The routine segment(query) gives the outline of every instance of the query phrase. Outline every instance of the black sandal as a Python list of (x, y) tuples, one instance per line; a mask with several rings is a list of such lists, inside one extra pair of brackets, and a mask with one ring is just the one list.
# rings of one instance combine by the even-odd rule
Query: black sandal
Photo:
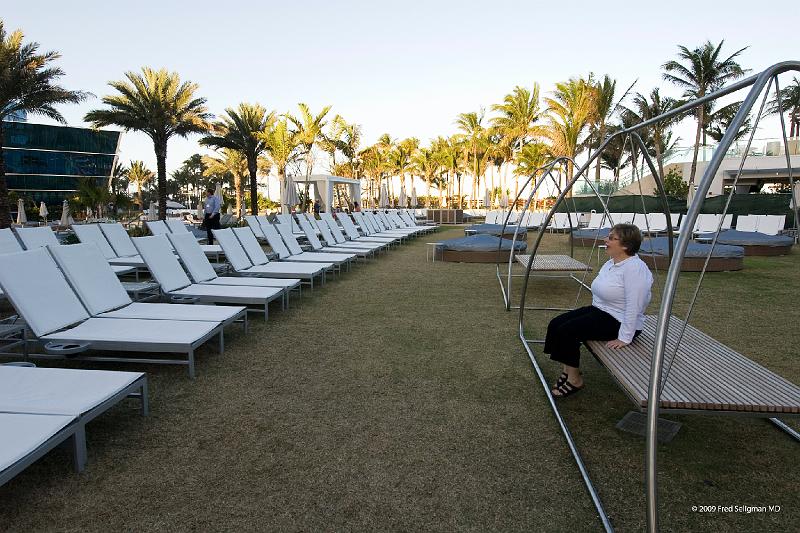
[(556, 389), (568, 381), (568, 375), (566, 372), (562, 372), (555, 384), (553, 388)]
[(574, 394), (578, 392), (584, 388), (584, 385), (576, 386), (567, 380), (563, 384), (559, 385), (553, 390), (551, 390), (551, 395), (556, 398), (565, 398)]

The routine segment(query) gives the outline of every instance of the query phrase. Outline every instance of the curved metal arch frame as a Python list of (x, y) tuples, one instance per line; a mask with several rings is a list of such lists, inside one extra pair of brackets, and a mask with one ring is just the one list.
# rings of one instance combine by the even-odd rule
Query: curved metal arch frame
[[(557, 190), (561, 192), (560, 186), (552, 176), (552, 170), (557, 165), (569, 161), (575, 162), (570, 158), (566, 157), (559, 157), (547, 164), (535, 170), (533, 174), (525, 181), (516, 196), (512, 205), (516, 205), (522, 195), (522, 192), (529, 184), (539, 172), (543, 172), (532, 189), (522, 211), (526, 213), (534, 197), (539, 188), (549, 176), (553, 180)], [(500, 285), (506, 311), (517, 308), (511, 305), (511, 300), (510, 296), (514, 255), (510, 253), (506, 273), (507, 281), (504, 285), (500, 270), (500, 264), (499, 260), (495, 262), (496, 270), (496, 276)], [(514, 233), (512, 239), (511, 249), (513, 249), (520, 231), (522, 223), (522, 217), (516, 222)], [(512, 210), (511, 207), (505, 217), (502, 227), (501, 237), (508, 225)], [(502, 238), (498, 245), (498, 252), (497, 257), (500, 257), (502, 253)], [(568, 219), (570, 226), (570, 231), (572, 228), (571, 216), (568, 212)], [(572, 256), (574, 252), (572, 245), (572, 241), (570, 241), (571, 247), (570, 255)], [(539, 229), (541, 232), (547, 227), (543, 224)]]
[[(546, 394), (552, 410), (565, 438), (591, 498), (606, 531), (614, 531), (596, 489), (591, 480), (586, 467), (569, 430), (559, 411), (554, 399), (549, 392), (549, 386), (535, 357), (531, 344), (538, 342), (527, 339), (524, 332), (524, 323), (525, 301), (531, 269), (546, 228), (552, 219), (557, 209), (566, 200), (566, 195), (576, 182), (583, 177), (590, 186), (603, 207), (603, 214), (611, 219), (607, 203), (585, 175), (590, 166), (602, 152), (607, 140), (589, 159), (583, 166), (572, 163), (579, 169), (561, 192), (540, 226), (531, 256), (531, 260), (526, 267), (519, 310), (519, 336), (537, 376)], [(634, 131), (624, 133), (631, 137), (639, 148), (655, 180), (660, 193), (666, 219), (670, 221), (670, 213), (663, 182), (647, 152), (640, 136)], [(667, 222), (670, 243), (673, 235), (671, 222)], [(536, 191), (535, 189), (529, 196), (526, 209)], [(514, 235), (514, 239), (519, 231), (520, 223), (518, 223)], [(510, 295), (510, 279), (507, 287)], [(571, 226), (571, 216), (567, 216)], [(511, 265), (511, 258), (509, 264), (509, 272)], [(571, 158), (558, 158), (564, 160)]]
[[(658, 316), (651, 367), (647, 412), (646, 471), (647, 520), (649, 531), (658, 531), (657, 464), (657, 424), (663, 359), (666, 348), (668, 323), (672, 312), (681, 263), (685, 254), (691, 236), (690, 232), (682, 231), (678, 238), (675, 251), (668, 270)], [(683, 222), (689, 228), (693, 227), (703, 202), (725, 154), (762, 91), (771, 79), (784, 72), (800, 69), (800, 61), (788, 61), (773, 65), (760, 73), (683, 106), (679, 110), (689, 107), (693, 108), (712, 100), (747, 87), (752, 86), (727, 130), (704, 172)], [(793, 199), (795, 210), (795, 223), (797, 226), (797, 199)], [(787, 153), (787, 161), (791, 180), (791, 164)], [(782, 135), (786, 141), (784, 126)], [(667, 118), (665, 115), (656, 119)]]
[[(702, 204), (725, 154), (762, 91), (771, 79), (775, 78), (778, 91), (777, 75), (790, 71), (800, 71), (800, 61), (786, 61), (774, 65), (758, 74), (739, 81), (719, 90), (685, 104), (671, 111), (615, 133), (607, 138), (566, 185), (542, 223), (532, 254), (532, 259), (526, 268), (519, 308), (518, 334), (543, 387), (547, 390), (548, 386), (524, 333), (525, 298), (533, 258), (540, 244), (543, 233), (542, 229), (550, 223), (556, 207), (562, 203), (568, 191), (609, 143), (618, 136), (631, 134), (664, 120), (686, 113), (705, 103), (749, 87), (751, 88), (705, 169), (683, 222), (688, 227), (694, 227)], [(646, 437), (646, 509), (648, 530), (652, 532), (658, 531), (657, 463), (657, 426), (663, 359), (666, 348), (667, 332), (682, 262), (692, 235), (684, 230), (670, 251), (671, 259), (662, 294), (652, 355), (647, 412)], [(613, 530), (573, 439), (550, 394), (548, 400), (565, 437), (605, 529), (609, 532)], [(790, 157), (786, 149), (787, 164), (792, 191), (791, 203), (795, 217), (795, 228), (800, 227), (798, 204), (795, 194)], [(667, 215), (670, 249), (674, 240), (668, 208), (663, 197)], [(781, 113), (782, 132), (785, 148), (787, 144), (784, 119)], [(653, 167), (645, 149), (641, 151), (652, 171)], [(771, 420), (778, 428), (785, 427), (779, 420)], [(637, 133), (637, 145), (642, 141)]]

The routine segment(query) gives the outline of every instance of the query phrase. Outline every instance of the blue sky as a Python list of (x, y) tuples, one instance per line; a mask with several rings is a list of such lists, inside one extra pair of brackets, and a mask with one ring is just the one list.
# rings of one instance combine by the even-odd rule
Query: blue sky
[[(545, 94), (558, 81), (588, 73), (611, 74), (625, 88), (638, 78), (636, 89), (644, 93), (659, 84), (668, 95), (679, 92), (661, 80), (661, 63), (674, 57), (678, 43), (693, 47), (709, 39), (715, 42), (726, 38), (726, 51), (750, 46), (741, 56), (741, 64), (756, 71), (780, 60), (800, 59), (800, 45), (795, 2), (777, 1), (761, 4), (750, 2), (575, 2), (446, 1), (366, 2), (191, 2), (143, 1), (123, 4), (91, 0), (79, 2), (14, 2), (6, 5), (2, 14), (7, 30), (22, 28), (28, 41), (40, 42), (42, 50), (61, 51), (65, 87), (93, 92), (98, 98), (61, 109), (70, 125), (82, 125), (85, 112), (100, 105), (99, 97), (110, 92), (106, 83), (142, 66), (165, 67), (200, 85), (199, 94), (207, 98), (209, 109), (216, 114), (243, 101), (258, 102), (279, 112), (295, 112), (297, 102), (306, 102), (315, 111), (328, 104), (349, 121), (361, 124), (367, 144), (386, 131), (394, 138), (417, 136), (424, 144), (432, 137), (454, 133), (456, 115), (498, 102), (517, 85), (531, 86), (537, 80)], [(120, 160), (142, 159), (155, 168), (151, 143), (142, 133), (124, 134)], [(195, 138), (169, 142), (168, 170), (199, 149)], [(31, 121), (48, 122), (38, 116)]]

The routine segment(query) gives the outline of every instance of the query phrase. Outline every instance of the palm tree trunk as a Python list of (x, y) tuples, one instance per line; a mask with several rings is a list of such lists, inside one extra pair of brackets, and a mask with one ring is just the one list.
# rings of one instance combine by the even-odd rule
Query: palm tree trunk
[(5, 164), (3, 151), (4, 139), (4, 135), (2, 129), (2, 123), (0, 123), (0, 228), (9, 228), (12, 222), (10, 214), (8, 191), (5, 170)]
[(697, 116), (697, 127), (693, 155), (688, 184), (689, 184), (689, 191), (687, 197), (687, 206), (693, 197), (693, 186), (696, 173), (699, 148), (704, 117), (703, 116), (703, 107), (702, 105), (698, 107)]
[(654, 131), (654, 140), (659, 177), (662, 182), (664, 178), (663, 155), (661, 151), (662, 138), (660, 131)]
[(166, 140), (155, 143), (155, 148), (157, 167), (157, 183), (159, 220), (166, 220), (166, 215), (167, 188), (166, 183), (166, 166), (167, 144)]
[[(250, 180), (251, 212), (252, 215), (258, 215), (258, 200), (257, 177), (257, 163), (255, 154), (252, 154), (253, 158), (248, 155), (247, 162)], [(237, 185), (237, 195), (239, 188)]]
[[(595, 182), (599, 184), (601, 177), (600, 178), (601, 165), (601, 159), (598, 153), (595, 169)], [(598, 139), (598, 149), (602, 143), (605, 136), (605, 124), (601, 123), (598, 133), (599, 138)]]
[(242, 176), (235, 172), (234, 177), (235, 200), (236, 208), (236, 217), (240, 216), (242, 207), (243, 195), (243, 189)]

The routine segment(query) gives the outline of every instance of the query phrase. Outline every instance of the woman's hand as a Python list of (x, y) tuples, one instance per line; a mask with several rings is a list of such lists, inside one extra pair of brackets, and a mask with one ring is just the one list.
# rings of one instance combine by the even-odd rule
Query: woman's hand
[(615, 340), (611, 340), (606, 343), (606, 347), (613, 349), (618, 349), (626, 346), (629, 344), (617, 339)]

